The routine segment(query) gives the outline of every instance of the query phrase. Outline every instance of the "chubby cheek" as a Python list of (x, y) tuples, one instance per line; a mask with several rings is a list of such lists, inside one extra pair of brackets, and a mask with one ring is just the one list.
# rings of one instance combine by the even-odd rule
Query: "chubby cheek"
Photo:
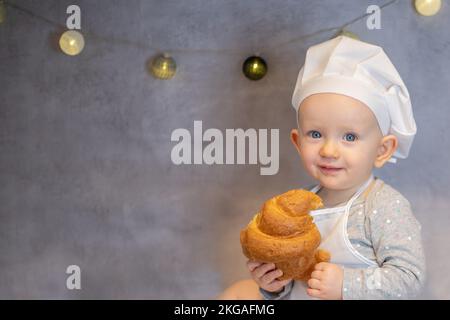
[(313, 176), (317, 178), (318, 174), (318, 172), (317, 174), (318, 168), (316, 166), (318, 154), (318, 149), (317, 151), (312, 148), (306, 148), (302, 149), (301, 156), (303, 164), (306, 170)]
[(348, 152), (345, 156), (345, 163), (347, 171), (351, 171), (355, 174), (359, 175), (360, 174), (365, 174), (366, 171), (372, 169), (371, 165), (370, 156), (368, 152), (364, 152), (358, 150), (358, 152)]

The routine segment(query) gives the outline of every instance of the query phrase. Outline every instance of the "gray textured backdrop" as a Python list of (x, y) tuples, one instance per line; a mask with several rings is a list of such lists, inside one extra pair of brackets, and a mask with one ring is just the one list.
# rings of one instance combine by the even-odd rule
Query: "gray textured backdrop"
[[(77, 3), (82, 9), (82, 32), (94, 34), (86, 37), (86, 47), (81, 55), (73, 58), (62, 54), (53, 46), (58, 29), (20, 12), (9, 10), (7, 21), (0, 29), (0, 298), (155, 298), (211, 298), (235, 281), (248, 276), (239, 242), (239, 232), (267, 198), (292, 188), (303, 187), (315, 182), (305, 173), (288, 137), (295, 120), (290, 104), (291, 94), (307, 47), (330, 38), (332, 31), (281, 47), (274, 44), (325, 28), (338, 26), (365, 12), (369, 4), (382, 4), (386, 1), (275, 1), (208, 0), (172, 1), (34, 1), (16, 0), (18, 4), (61, 24), (65, 22), (67, 5)], [(405, 194), (412, 204), (416, 215), (422, 224), (428, 262), (428, 283), (423, 298), (450, 298), (450, 266), (449, 163), (450, 77), (450, 6), (446, 2), (438, 16), (424, 18), (415, 12), (411, 1), (401, 0), (382, 12), (382, 30), (368, 31), (364, 19), (349, 28), (367, 41), (383, 46), (402, 75), (412, 97), (418, 133), (409, 158), (396, 165), (389, 164), (374, 173)], [(203, 120), (203, 128), (280, 128), (280, 170), (276, 176), (260, 176), (259, 165), (173, 165), (170, 159), (172, 131), (177, 128), (193, 129), (193, 120)], [(179, 72), (172, 81), (156, 81), (146, 70), (146, 62), (158, 52), (146, 46), (164, 49), (177, 48), (228, 49), (231, 53), (199, 52), (174, 52)], [(257, 51), (269, 64), (269, 72), (263, 80), (253, 83), (242, 76), (241, 69), (243, 59)], [(66, 290), (66, 266), (78, 264), (82, 271), (82, 290)]]

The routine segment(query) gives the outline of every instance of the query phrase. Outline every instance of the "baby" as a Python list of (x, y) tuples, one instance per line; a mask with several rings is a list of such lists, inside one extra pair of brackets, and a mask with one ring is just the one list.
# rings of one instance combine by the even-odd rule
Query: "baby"
[(264, 299), (400, 299), (415, 297), (424, 285), (425, 277), (425, 261), (421, 238), (421, 227), (411, 211), (410, 203), (399, 192), (372, 173), (373, 168), (381, 168), (388, 162), (396, 163), (397, 158), (407, 158), (416, 130), (408, 91), (392, 63), (380, 47), (342, 36), (308, 48), (304, 65), (299, 74), (292, 101), (297, 114), (298, 128), (291, 131), (291, 140), (298, 152), (306, 172), (321, 183), (310, 190), (322, 198), (325, 208), (310, 212), (322, 235), (321, 247), (331, 253), (331, 262), (317, 264), (307, 284), (290, 279), (282, 281), (277, 279), (283, 274), (275, 265), (256, 261), (248, 261), (247, 266)]

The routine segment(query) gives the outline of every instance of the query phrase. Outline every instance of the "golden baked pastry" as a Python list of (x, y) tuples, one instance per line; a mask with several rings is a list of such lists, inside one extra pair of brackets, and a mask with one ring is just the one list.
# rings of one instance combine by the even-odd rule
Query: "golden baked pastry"
[(240, 239), (244, 255), (251, 260), (269, 263), (275, 263), (276, 267), (283, 271), (283, 275), (277, 279), (282, 280), (290, 278), (303, 281), (308, 281), (316, 263), (330, 260), (330, 255), (325, 251), (317, 249), (321, 241), (321, 235), (308, 212), (323, 207), (322, 199), (314, 193), (303, 189), (295, 189), (274, 197), (265, 202), (260, 212), (255, 215), (246, 228), (240, 232)]

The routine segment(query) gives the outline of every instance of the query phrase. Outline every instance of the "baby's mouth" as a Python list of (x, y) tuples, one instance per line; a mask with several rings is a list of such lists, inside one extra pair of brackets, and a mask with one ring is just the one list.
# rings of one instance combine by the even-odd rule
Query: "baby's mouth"
[(321, 166), (319, 166), (319, 168), (323, 173), (328, 174), (333, 174), (337, 173), (344, 168), (331, 167)]

